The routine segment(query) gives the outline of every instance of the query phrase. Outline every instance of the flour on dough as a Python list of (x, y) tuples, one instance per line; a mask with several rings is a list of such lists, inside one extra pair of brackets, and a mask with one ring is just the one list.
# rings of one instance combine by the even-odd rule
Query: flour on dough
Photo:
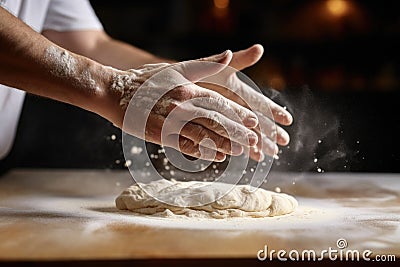
[[(158, 180), (142, 186), (146, 186), (146, 192), (154, 192), (159, 195), (163, 194), (171, 205), (161, 202), (149, 195), (137, 184), (133, 185), (122, 192), (116, 199), (116, 208), (123, 210), (129, 210), (136, 213), (169, 217), (179, 215), (184, 215), (189, 217), (210, 218), (216, 218), (220, 219), (232, 217), (258, 217), (277, 216), (287, 214), (293, 212), (296, 208), (298, 204), (295, 198), (289, 195), (265, 190), (260, 188), (256, 190), (248, 185), (236, 185), (226, 194), (222, 196), (232, 185), (214, 182), (213, 186), (214, 190), (208, 190), (206, 195), (211, 199), (218, 199), (208, 205), (197, 205), (204, 202), (204, 194), (199, 199), (199, 194), (194, 194), (208, 187), (203, 186), (210, 183), (204, 182), (179, 182), (169, 183), (165, 180)], [(178, 196), (175, 190), (179, 190), (185, 195), (190, 197), (184, 198)]]

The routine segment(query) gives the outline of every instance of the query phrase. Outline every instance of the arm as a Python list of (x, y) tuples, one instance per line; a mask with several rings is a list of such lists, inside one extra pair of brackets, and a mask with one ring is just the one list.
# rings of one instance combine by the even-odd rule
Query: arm
[[(41, 35), (37, 33), (21, 21), (2, 8), (0, 10), (0, 83), (13, 87), (21, 89), (31, 93), (50, 98), (75, 105), (88, 110), (96, 112), (106, 117), (107, 111), (98, 107), (111, 106), (109, 102), (112, 98), (108, 96), (109, 93), (105, 89), (111, 80), (111, 73), (103, 66), (96, 62), (84, 57), (69, 52), (59, 47), (51, 42)], [(114, 105), (119, 103), (115, 101)], [(117, 118), (108, 118), (112, 120)]]
[[(0, 83), (21, 89), (31, 93), (68, 103), (96, 113), (108, 119), (118, 127), (122, 127), (127, 104), (145, 81), (150, 77), (166, 68), (171, 66), (175, 70), (167, 72), (165, 78), (151, 85), (147, 90), (152, 90), (151, 94), (146, 94), (146, 100), (135, 103), (140, 108), (136, 113), (126, 115), (134, 122), (145, 109), (151, 107), (146, 101), (162, 102), (161, 106), (156, 106), (151, 111), (143, 132), (138, 128), (126, 129), (129, 133), (148, 141), (173, 147), (189, 155), (205, 159), (223, 161), (226, 154), (237, 155), (242, 153), (242, 146), (254, 146), (257, 142), (257, 136), (250, 128), (257, 126), (257, 116), (250, 111), (214, 92), (194, 84), (196, 81), (219, 72), (232, 60), (232, 53), (228, 51), (222, 54), (195, 61), (189, 61), (171, 65), (167, 63), (146, 65), (140, 68), (127, 71), (123, 71), (108, 67), (83, 56), (76, 54), (58, 46), (33, 30), (21, 21), (0, 7)], [(171, 137), (178, 136), (178, 143), (163, 143), (161, 137), (163, 124), (172, 109), (182, 103), (197, 98), (202, 98), (206, 101), (197, 100), (196, 105), (186, 106), (181, 112), (171, 123), (181, 123), (183, 118), (190, 118), (197, 115), (202, 115), (195, 122), (187, 121), (181, 132), (171, 132)], [(226, 122), (226, 126), (231, 129), (235, 129), (236, 139), (230, 140), (230, 136), (220, 129), (209, 117), (210, 112), (216, 120)], [(215, 146), (203, 149), (200, 143), (206, 138), (213, 140)], [(167, 95), (162, 94), (165, 89), (165, 81), (172, 81), (175, 86)], [(225, 112), (227, 107), (239, 115), (240, 121)], [(219, 63), (204, 66), (203, 62)], [(181, 86), (175, 85), (175, 81), (182, 81)], [(159, 94), (160, 98), (150, 99), (155, 95)], [(224, 103), (223, 107), (217, 103)]]
[[(259, 107), (256, 111), (259, 118), (261, 128), (253, 130), (257, 133), (259, 141), (257, 147), (250, 149), (250, 155), (254, 160), (261, 161), (264, 159), (264, 154), (273, 155), (278, 154), (278, 148), (275, 144), (286, 146), (289, 142), (289, 135), (281, 126), (275, 126), (274, 121), (282, 125), (290, 125), (293, 119), (289, 112), (266, 97), (261, 95), (238, 79), (235, 73), (227, 73), (226, 76), (232, 76), (228, 79), (231, 90), (226, 90), (221, 87), (203, 83), (201, 86), (208, 88), (241, 105), (246, 107), (250, 104), (253, 109)], [(104, 64), (116, 67), (122, 69), (127, 69), (140, 66), (144, 64), (163, 62), (172, 62), (172, 61), (160, 58), (140, 49), (130, 45), (113, 39), (104, 32), (99, 30), (89, 31), (59, 32), (51, 30), (43, 31), (43, 34), (56, 43), (79, 54), (85, 55)], [(263, 47), (259, 45), (255, 45), (245, 50), (235, 52), (229, 66), (239, 71), (251, 66), (258, 62), (263, 53)], [(231, 94), (233, 90), (236, 94)]]
[(148, 52), (123, 42), (113, 39), (103, 31), (99, 30), (78, 31), (60, 32), (52, 30), (46, 30), (42, 32), (48, 39), (65, 48), (78, 54), (83, 55), (99, 62), (105, 65), (111, 66), (123, 70), (135, 68), (145, 64), (165, 62), (172, 63), (173, 61), (158, 57)]

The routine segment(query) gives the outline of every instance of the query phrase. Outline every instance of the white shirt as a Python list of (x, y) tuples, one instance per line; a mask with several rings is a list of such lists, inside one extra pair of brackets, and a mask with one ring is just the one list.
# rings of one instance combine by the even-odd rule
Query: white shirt
[[(95, 14), (88, 0), (0, 0), (0, 6), (4, 8), (27, 24), (38, 32), (48, 29), (59, 31), (84, 30), (89, 30), (94, 29), (103, 30), (102, 26)], [(8, 154), (12, 147), (24, 99), (25, 93), (26, 92), (8, 87), (0, 84), (0, 160)]]

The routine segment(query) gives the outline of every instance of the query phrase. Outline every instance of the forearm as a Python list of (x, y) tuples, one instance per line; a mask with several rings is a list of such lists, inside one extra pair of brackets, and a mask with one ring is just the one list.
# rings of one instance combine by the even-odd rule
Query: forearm
[(120, 41), (111, 38), (107, 38), (102, 41), (98, 43), (100, 44), (93, 50), (93, 58), (94, 58), (103, 64), (109, 65), (123, 70), (129, 69), (136, 68), (145, 64), (148, 64), (164, 62), (171, 63), (172, 61), (167, 59), (156, 56), (148, 52), (141, 49)]
[(94, 30), (63, 32), (59, 32), (52, 30), (44, 30), (43, 35), (62, 47), (81, 55), (85, 56), (97, 61), (102, 64), (124, 70), (135, 68), (146, 64), (165, 62), (169, 63), (173, 61), (163, 58), (161, 58), (141, 49), (126, 43), (114, 39), (107, 35), (104, 31)]
[(0, 83), (21, 89), (31, 93), (47, 97), (78, 106), (91, 111), (95, 111), (99, 113), (98, 106), (101, 101), (107, 99), (104, 94), (108, 93), (106, 89), (112, 78), (106, 68), (100, 64), (87, 58), (72, 53), (59, 47), (32, 29), (2, 8), (0, 10)]

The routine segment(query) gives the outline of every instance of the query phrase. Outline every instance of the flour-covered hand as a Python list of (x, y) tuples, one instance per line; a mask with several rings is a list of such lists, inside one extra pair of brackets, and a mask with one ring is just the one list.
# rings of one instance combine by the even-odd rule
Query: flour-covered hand
[[(244, 107), (250, 108), (258, 115), (259, 127), (253, 129), (258, 136), (258, 142), (256, 147), (251, 147), (249, 152), (251, 158), (257, 161), (262, 161), (264, 158), (264, 153), (272, 156), (278, 154), (278, 148), (276, 144), (284, 146), (288, 144), (290, 139), (288, 133), (281, 127), (275, 124), (275, 122), (282, 125), (290, 125), (293, 119), (290, 113), (285, 109), (277, 104), (267, 97), (261, 94), (239, 79), (236, 72), (248, 67), (259, 61), (263, 53), (263, 47), (260, 45), (255, 45), (247, 49), (233, 53), (233, 57), (229, 65), (231, 68), (227, 68), (217, 74), (206, 79), (198, 85), (212, 89), (217, 92)], [(224, 84), (227, 86), (220, 86), (216, 84)]]
[(240, 155), (243, 151), (243, 147), (249, 147), (256, 146), (258, 139), (256, 132), (252, 130), (258, 125), (257, 115), (248, 109), (214, 91), (194, 84), (198, 81), (221, 71), (229, 64), (232, 58), (232, 52), (228, 51), (221, 54), (198, 60), (187, 61), (173, 64), (166, 63), (154, 64), (148, 64), (136, 69), (125, 71), (113, 70), (111, 90), (120, 98), (120, 110), (125, 114), (125, 120), (120, 119), (112, 122), (128, 133), (148, 141), (162, 145), (172, 147), (188, 155), (208, 160), (223, 161), (227, 155)]

